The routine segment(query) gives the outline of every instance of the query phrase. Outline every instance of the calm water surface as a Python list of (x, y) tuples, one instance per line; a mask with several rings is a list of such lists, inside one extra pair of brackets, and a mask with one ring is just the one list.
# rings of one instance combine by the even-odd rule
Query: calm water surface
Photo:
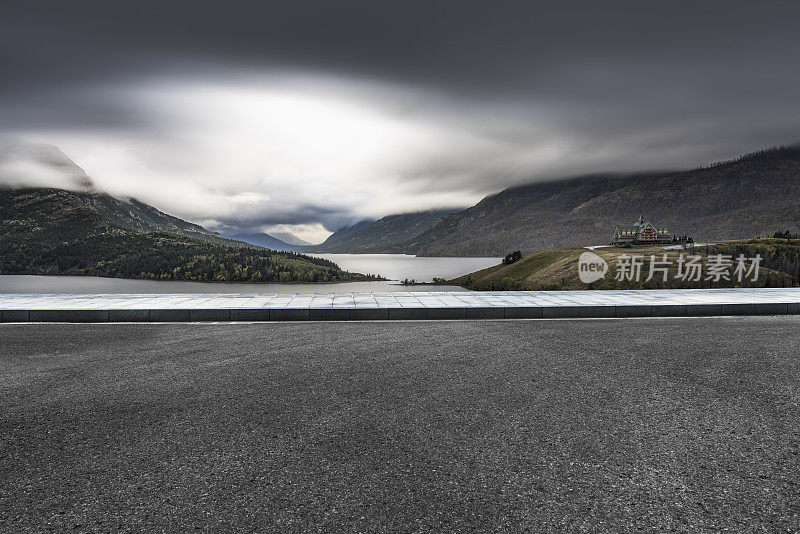
[(476, 257), (466, 258), (442, 257), (421, 257), (399, 254), (311, 254), (315, 256), (325, 258), (336, 263), (345, 270), (367, 274), (377, 274), (393, 280), (413, 279), (420, 282), (431, 282), (434, 277), (449, 279), (492, 266), (500, 263), (501, 258)]
[(396, 281), (374, 282), (310, 283), (239, 283), (137, 280), (79, 276), (0, 275), (0, 294), (25, 293), (49, 294), (58, 293), (85, 294), (103, 293), (122, 294), (145, 293), (303, 293), (326, 292), (466, 291), (459, 286), (402, 286), (396, 279), (413, 278), (419, 281), (431, 281), (433, 276), (450, 278), (499, 263), (496, 258), (420, 258), (402, 255), (358, 255), (326, 254), (321, 256), (330, 259), (346, 270), (365, 273), (381, 274)]

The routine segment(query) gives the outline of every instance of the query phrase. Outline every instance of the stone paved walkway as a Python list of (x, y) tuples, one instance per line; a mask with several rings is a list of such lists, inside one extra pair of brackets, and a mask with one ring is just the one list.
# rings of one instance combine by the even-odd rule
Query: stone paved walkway
[(421, 319), (469, 319), (599, 317), (800, 314), (800, 288), (760, 289), (602, 291), (478, 292), (283, 293), (259, 294), (226, 294), (36, 295), (0, 295), (0, 319), (4, 322), (52, 322), (199, 321), (340, 320)]

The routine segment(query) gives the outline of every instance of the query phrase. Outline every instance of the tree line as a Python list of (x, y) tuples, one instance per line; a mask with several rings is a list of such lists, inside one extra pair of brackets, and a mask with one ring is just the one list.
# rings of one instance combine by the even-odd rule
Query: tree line
[(40, 247), (33, 243), (4, 243), (0, 249), (0, 271), (9, 274), (73, 274), (112, 277), (169, 280), (263, 282), (318, 282), (379, 279), (378, 277), (345, 272), (331, 261), (291, 252), (278, 252), (261, 248), (230, 247), (166, 233), (137, 233), (116, 230), (106, 233), (90, 235), (76, 240), (63, 242), (51, 247)]

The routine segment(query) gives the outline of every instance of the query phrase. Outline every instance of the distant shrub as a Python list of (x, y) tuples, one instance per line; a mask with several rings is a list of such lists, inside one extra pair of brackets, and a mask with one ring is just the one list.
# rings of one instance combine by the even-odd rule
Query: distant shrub
[(513, 252), (508, 254), (503, 258), (502, 263), (507, 265), (512, 264), (521, 259), (522, 256), (521, 251), (515, 251)]
[(776, 232), (773, 236), (773, 238), (793, 239), (797, 239), (800, 238), (800, 233), (793, 233), (788, 230), (786, 230), (782, 232), (780, 231)]

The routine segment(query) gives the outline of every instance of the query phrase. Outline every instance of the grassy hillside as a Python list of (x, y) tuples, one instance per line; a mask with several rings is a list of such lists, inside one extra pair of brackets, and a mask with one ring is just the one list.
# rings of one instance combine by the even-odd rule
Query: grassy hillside
[[(587, 249), (579, 247), (569, 247), (535, 252), (510, 265), (501, 264), (442, 283), (459, 285), (476, 290), (568, 290), (591, 289), (635, 289), (733, 287), (788, 287), (800, 285), (800, 241), (788, 241), (784, 239), (757, 239), (755, 240), (731, 241), (708, 247), (697, 247), (694, 253), (702, 256), (704, 278), (709, 255), (723, 254), (735, 257), (741, 254), (749, 258), (759, 254), (763, 257), (759, 279), (754, 283), (747, 280), (740, 284), (734, 280), (715, 282), (703, 280), (699, 282), (686, 282), (674, 279), (677, 269), (678, 254), (691, 254), (682, 250), (666, 251), (659, 247), (644, 246), (627, 248), (617, 247), (600, 248), (593, 251), (608, 263), (609, 269), (604, 279), (587, 285), (580, 280), (578, 274), (578, 258)], [(645, 254), (640, 282), (614, 280), (619, 256)], [(656, 277), (648, 283), (645, 279), (648, 273), (650, 255), (656, 255), (660, 260), (666, 252), (671, 263), (667, 283)]]
[(342, 253), (404, 253), (416, 237), (429, 229), (444, 216), (448, 214), (453, 210), (431, 210), (425, 212), (391, 215), (367, 224), (361, 223), (356, 227), (350, 227), (344, 231), (338, 231), (322, 244), (306, 248), (315, 252)]
[[(200, 227), (162, 213), (148, 205), (132, 205), (101, 194), (90, 195), (55, 189), (0, 189), (0, 274), (70, 274), (114, 277), (186, 280), (313, 282), (369, 279), (362, 275), (346, 272), (330, 261), (288, 252), (277, 252), (225, 239)], [(174, 232), (161, 231), (165, 226)]]
[(511, 188), (486, 198), (471, 208), (445, 217), (416, 239), (408, 252), (431, 256), (498, 256), (517, 249), (526, 252), (564, 247), (608, 243), (616, 225), (633, 223), (641, 214), (654, 223), (667, 226), (672, 233), (692, 235), (697, 242), (719, 239), (738, 239), (756, 236), (771, 236), (777, 230), (800, 230), (800, 145), (773, 149), (703, 168), (687, 171), (630, 175), (589, 176), (563, 181), (533, 184)]

